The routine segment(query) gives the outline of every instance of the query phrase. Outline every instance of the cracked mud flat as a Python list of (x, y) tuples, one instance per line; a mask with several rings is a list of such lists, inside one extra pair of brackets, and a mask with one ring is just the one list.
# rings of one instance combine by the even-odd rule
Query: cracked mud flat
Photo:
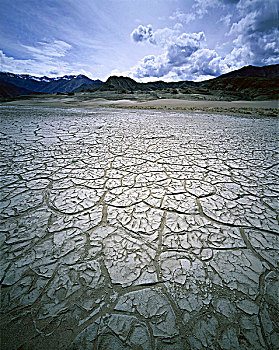
[(279, 241), (276, 211), (278, 207), (277, 122), (274, 118), (253, 118), (168, 112), (97, 109), (74, 109), (3, 107), (1, 111), (2, 158), (1, 177), (2, 210), (1, 261), (1, 301), (2, 349), (92, 349), (107, 350), (254, 349), (278, 349), (278, 253)]

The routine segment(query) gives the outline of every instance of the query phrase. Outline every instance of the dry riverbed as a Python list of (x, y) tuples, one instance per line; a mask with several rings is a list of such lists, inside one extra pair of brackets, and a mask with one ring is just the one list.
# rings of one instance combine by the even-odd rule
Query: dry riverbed
[[(278, 120), (267, 115), (251, 114), (224, 115), (205, 112), (161, 111), (124, 109), (126, 102), (118, 104), (122, 109), (102, 108), (76, 108), (68, 103), (68, 96), (58, 101), (64, 108), (39, 106), (40, 96), (35, 106), (17, 106), (10, 103), (0, 107), (2, 171), (1, 176), (2, 210), (1, 267), (1, 349), (142, 350), (166, 350), (235, 349), (258, 350), (275, 349), (278, 345), (278, 261), (279, 233), (277, 216), (278, 204)], [(214, 105), (197, 105), (193, 108), (220, 108)], [(143, 108), (154, 106), (153, 102), (144, 102)], [(168, 107), (177, 106), (169, 100)]]

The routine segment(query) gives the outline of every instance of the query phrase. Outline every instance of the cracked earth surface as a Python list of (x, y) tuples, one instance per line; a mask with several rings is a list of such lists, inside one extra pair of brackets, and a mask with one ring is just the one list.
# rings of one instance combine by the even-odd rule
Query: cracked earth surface
[(278, 349), (278, 246), (278, 189), (277, 120), (270, 118), (255, 118), (163, 112), (98, 109), (73, 109), (2, 107), (1, 112), (2, 163), (1, 172), (2, 217), (1, 253), (2, 349), (169, 350), (192, 349)]

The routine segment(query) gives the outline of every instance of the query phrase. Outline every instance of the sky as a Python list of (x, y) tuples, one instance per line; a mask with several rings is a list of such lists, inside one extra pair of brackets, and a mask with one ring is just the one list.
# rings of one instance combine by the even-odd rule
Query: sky
[(260, 66), (279, 63), (279, 0), (42, 0), (0, 0), (0, 71), (51, 77), (69, 74), (83, 74), (93, 79), (100, 79), (104, 81), (111, 75), (125, 75), (142, 82), (160, 80), (170, 81), (189, 80), (199, 81), (211, 78), (247, 65)]

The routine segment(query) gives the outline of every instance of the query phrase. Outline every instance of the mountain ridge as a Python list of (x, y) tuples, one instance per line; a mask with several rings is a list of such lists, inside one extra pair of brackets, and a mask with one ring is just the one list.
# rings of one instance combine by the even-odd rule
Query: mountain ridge
[(159, 81), (143, 83), (137, 82), (130, 77), (116, 76), (110, 76), (106, 81), (100, 88), (101, 91), (123, 90), (149, 90), (169, 88), (197, 87), (206, 85), (211, 82), (219, 79), (228, 78), (241, 77), (246, 78), (250, 77), (259, 78), (261, 77), (271, 79), (279, 77), (279, 64), (274, 65), (270, 65), (261, 67), (249, 65), (228, 73), (223, 74), (215, 78), (199, 82), (190, 81), (188, 80), (184, 81), (172, 82)]
[(206, 81), (196, 82), (187, 80), (174, 82), (167, 82), (160, 80), (153, 82), (141, 83), (129, 77), (119, 76), (110, 76), (104, 83), (100, 80), (93, 80), (82, 74), (76, 75), (66, 75), (62, 77), (58, 77), (50, 78), (45, 76), (39, 77), (26, 74), (18, 74), (6, 72), (0, 72), (0, 96), (5, 97), (19, 96), (21, 94), (29, 94), (33, 92), (48, 93), (59, 93), (90, 91), (109, 91), (126, 92), (141, 91), (145, 92), (157, 90), (172, 89), (174, 94), (176, 89), (183, 89), (186, 94), (188, 89), (188, 93), (199, 93), (204, 89), (203, 93), (207, 94), (213, 91), (222, 91), (242, 97), (253, 98), (257, 96), (263, 96), (263, 98), (268, 98), (277, 99), (279, 92), (278, 88), (279, 82), (279, 64), (274, 64), (260, 67), (249, 65), (241, 68), (221, 75), (215, 78)]
[(220, 78), (237, 77), (261, 77), (270, 78), (279, 77), (279, 64), (272, 64), (274, 65), (259, 66), (255, 66), (251, 65), (245, 66), (237, 70), (232, 71), (224, 74), (214, 79)]
[(106, 82), (98, 89), (101, 91), (117, 91), (121, 92), (144, 91), (164, 90), (165, 89), (174, 94), (182, 93), (187, 94), (214, 95), (218, 98), (237, 99), (261, 99), (266, 100), (268, 99), (277, 100), (279, 96), (279, 64), (272, 65), (260, 67), (254, 66), (246, 66), (239, 69), (209, 80), (199, 82), (187, 81), (169, 82), (159, 81), (143, 83), (139, 83), (132, 79), (127, 77), (119, 77), (113, 76), (108, 78)]
[(61, 77), (57, 77), (51, 78), (45, 76), (41, 77), (38, 77), (26, 74), (18, 74), (6, 72), (0, 72), (0, 85), (11, 84), (19, 88), (23, 88), (29, 90), (30, 92), (53, 93), (61, 92), (62, 93), (70, 92), (83, 84), (94, 84), (97, 82), (91, 79), (84, 75), (66, 75)]
[(32, 93), (32, 91), (24, 88), (23, 87), (19, 87), (11, 83), (5, 82), (4, 82), (0, 84), (0, 96), (4, 97), (5, 98), (12, 98), (17, 96), (26, 95)]

